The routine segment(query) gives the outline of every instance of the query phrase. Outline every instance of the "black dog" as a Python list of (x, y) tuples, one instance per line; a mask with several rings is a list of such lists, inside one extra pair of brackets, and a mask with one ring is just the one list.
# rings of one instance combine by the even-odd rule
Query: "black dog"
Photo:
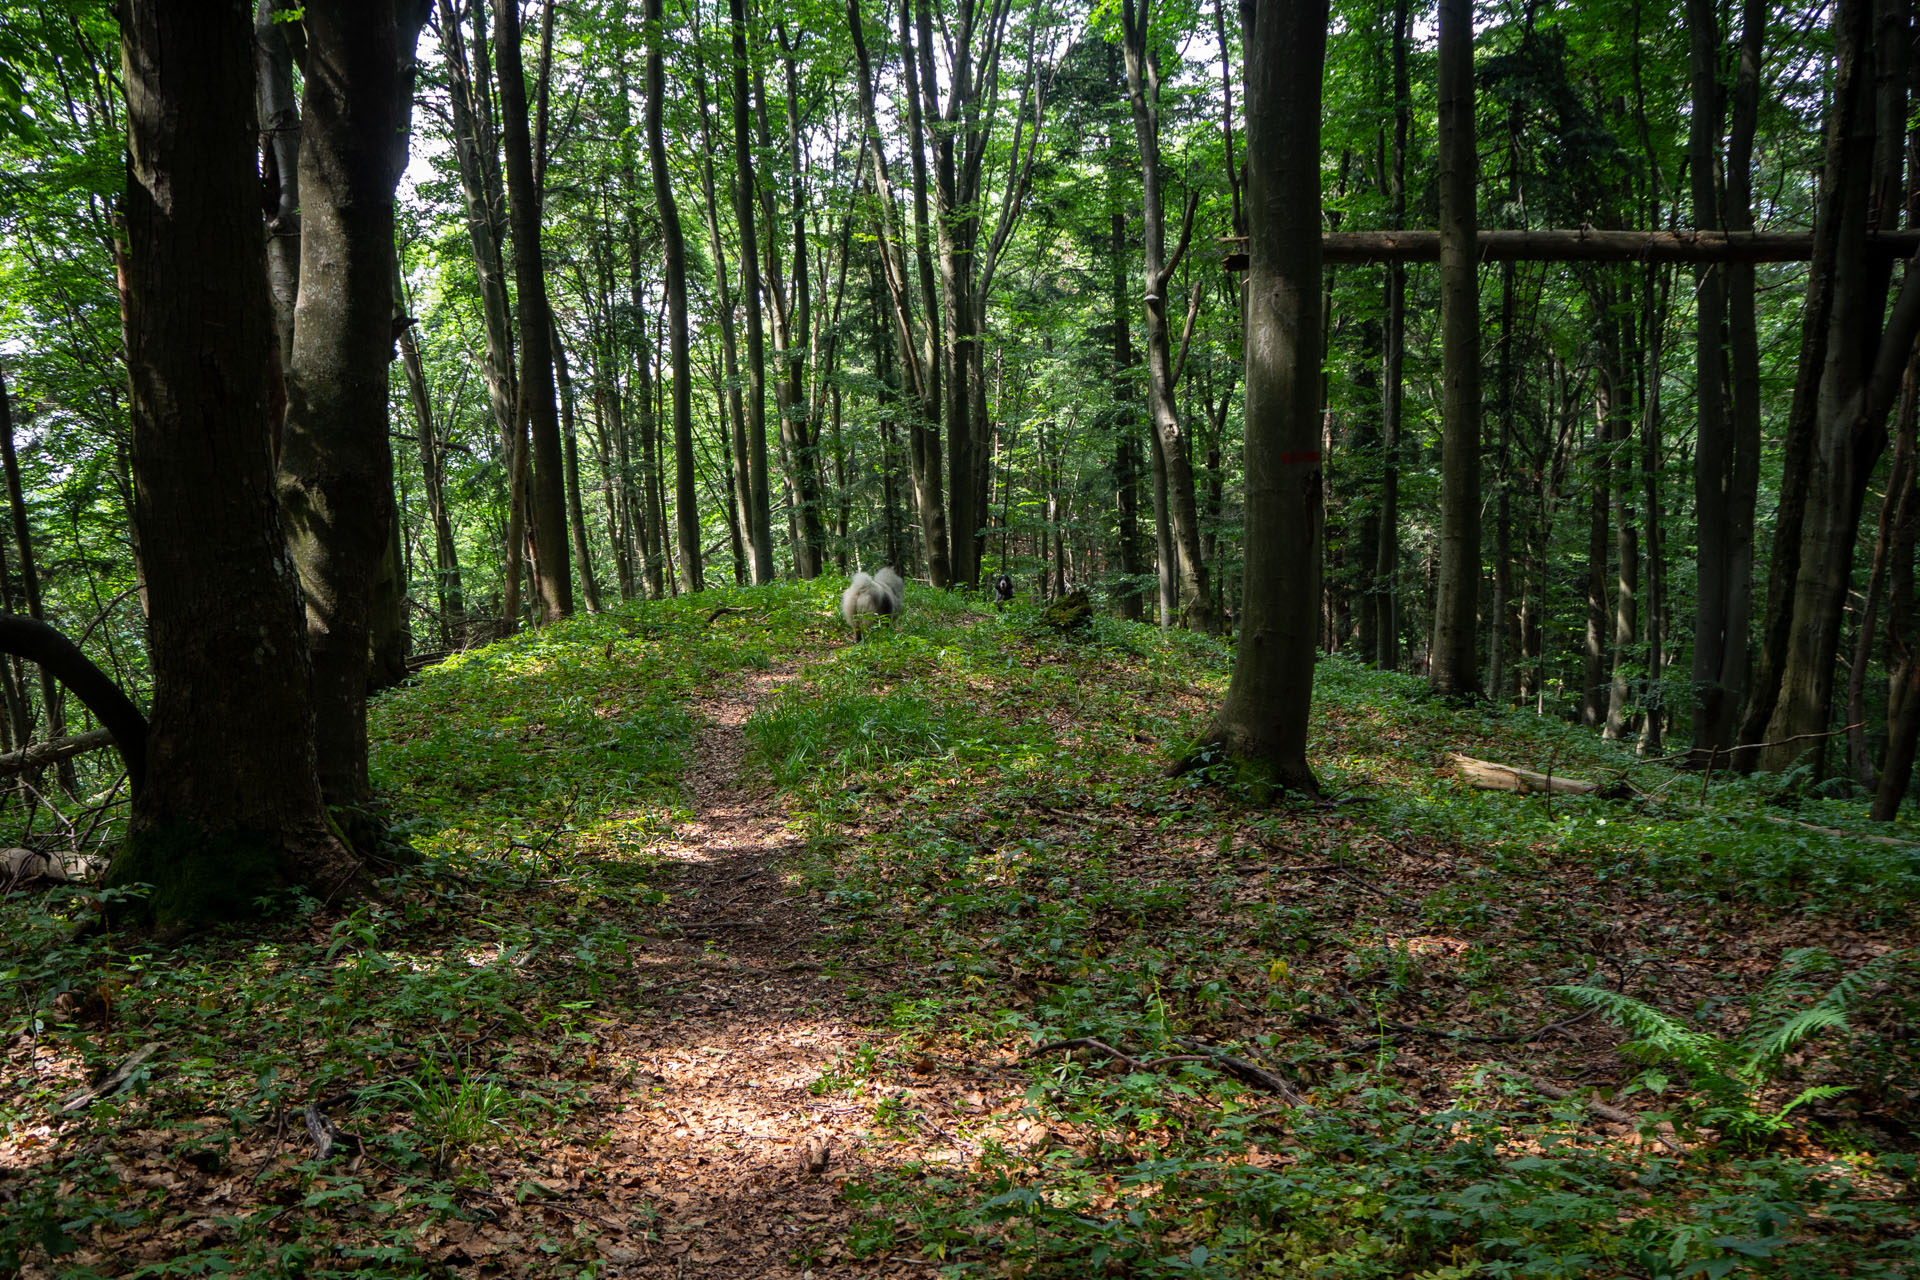
[(993, 601), (997, 610), (1002, 608), (1014, 599), (1014, 583), (1009, 575), (1002, 573), (993, 580), (992, 585)]

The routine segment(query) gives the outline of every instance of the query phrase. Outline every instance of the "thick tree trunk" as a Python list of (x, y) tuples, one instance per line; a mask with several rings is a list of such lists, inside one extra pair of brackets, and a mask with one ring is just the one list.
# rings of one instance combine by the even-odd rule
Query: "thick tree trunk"
[(394, 355), (394, 190), (408, 155), (412, 49), (427, 6), (390, 6), (372, 17), (337, 0), (318, 0), (305, 8), (308, 70), (300, 162), (302, 222), (300, 282), (278, 489), (291, 552), (305, 594), (320, 778), (326, 801), (335, 806), (363, 806), (371, 798), (365, 706), (368, 677), (371, 590), (387, 545), (392, 509), (392, 460), (387, 427), (388, 366)]
[(1320, 220), (1320, 102), (1328, 7), (1320, 0), (1250, 0), (1241, 7), (1245, 37), (1249, 239), (1246, 346), (1246, 577), (1232, 680), (1224, 704), (1202, 738), (1263, 767), (1277, 785), (1314, 794), (1318, 788), (1306, 755), (1316, 645), (1314, 623), (1321, 576), (1320, 342), (1321, 272), (1316, 231)]
[(329, 829), (320, 791), (299, 584), (287, 556), (268, 445), (269, 362), (274, 359), (252, 123), (250, 5), (238, 0), (190, 8), (158, 0), (129, 0), (122, 8), (123, 73), (128, 107), (127, 304), (136, 520), (144, 553), (153, 695), (145, 784), (136, 795), (130, 835), (109, 875), (114, 884), (153, 884), (144, 908), (163, 929), (253, 914), (259, 897), (287, 884), (305, 883), (328, 895), (355, 878), (361, 866)]
[[(1745, 620), (1736, 632), (1731, 614), (1735, 585), (1731, 494), (1734, 448), (1727, 408), (1726, 273), (1719, 265), (1703, 264), (1695, 268), (1696, 336), (1696, 428), (1694, 478), (1697, 536), (1693, 681), (1693, 752), (1701, 763), (1732, 746), (1746, 675)], [(1687, 0), (1692, 87), (1688, 156), (1694, 228), (1715, 232), (1722, 226), (1718, 209), (1719, 141), (1723, 114), (1717, 76), (1720, 47), (1717, 6), (1710, 0)]]
[(538, 554), (537, 577), (543, 621), (552, 621), (572, 615), (574, 608), (572, 579), (567, 554), (563, 448), (557, 410), (551, 342), (552, 323), (546, 285), (542, 239), (542, 199), (537, 179), (521, 47), (521, 28), (517, 3), (502, 2), (495, 9), (495, 55), (499, 77), (501, 124), (509, 214), (514, 246), (514, 274), (520, 314), (521, 366), (517, 418), (529, 424), (531, 467), (529, 498), (534, 544)]
[(1467, 0), (1439, 0), (1439, 110), (1442, 361), (1443, 373), (1442, 513), (1430, 682), (1437, 693), (1456, 696), (1477, 695), (1479, 674), (1475, 657), (1481, 563), (1479, 519), (1481, 422), (1477, 275), (1471, 7)]
[(1860, 509), (1866, 482), (1885, 441), (1884, 423), (1920, 319), (1920, 262), (1910, 263), (1900, 296), (1882, 329), (1884, 280), (1871, 271), (1863, 246), (1872, 219), (1876, 122), (1872, 12), (1867, 0), (1841, 0), (1835, 19), (1837, 65), (1830, 156), (1839, 158), (1837, 169), (1829, 169), (1832, 213), (1838, 221), (1825, 356), (1819, 369), (1805, 506), (1778, 694), (1766, 732), (1759, 767), (1782, 771), (1819, 746), (1818, 740), (1782, 741), (1826, 729), (1834, 664)]

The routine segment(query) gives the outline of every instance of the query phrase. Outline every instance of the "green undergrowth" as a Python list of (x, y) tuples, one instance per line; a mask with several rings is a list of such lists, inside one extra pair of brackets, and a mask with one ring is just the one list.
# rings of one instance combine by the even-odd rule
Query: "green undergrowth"
[[(680, 888), (645, 848), (686, 806), (680, 783), (696, 722), (690, 700), (814, 645), (833, 626), (815, 589), (778, 587), (623, 607), (454, 656), (379, 699), (372, 713), (375, 778), (421, 857), (364, 903), (327, 904), (292, 888), (252, 904), (269, 918), (251, 931), (202, 935), (163, 950), (105, 933), (76, 937), (72, 925), (121, 889), (0, 898), (0, 1040), (12, 1069), (0, 1106), (0, 1275), (119, 1276), (438, 1276), (457, 1272), (422, 1245), (444, 1233), (486, 1231), (520, 1205), (538, 1206), (555, 1141), (592, 1142), (610, 1094), (647, 1096), (647, 1085), (616, 1073), (605, 1050), (611, 1027), (670, 1023), (682, 975), (635, 973), (633, 937), (658, 930), (662, 907)], [(515, 1274), (596, 1275), (595, 1235), (555, 1218), (529, 1232), (506, 1268)], [(65, 1112), (62, 1103), (149, 1043), (158, 1048), (106, 1097)], [(304, 1120), (309, 1103), (339, 1128), (339, 1147), (321, 1160)]]
[[(824, 581), (622, 607), (453, 657), (375, 705), (375, 776), (420, 858), (357, 904), (268, 889), (266, 925), (162, 949), (72, 927), (118, 890), (0, 897), (0, 1034), (12, 1084), (0, 1101), (0, 1274), (401, 1277), (477, 1272), (436, 1258), (427, 1242), (514, 1227), (522, 1242), (493, 1263), (503, 1274), (595, 1275), (599, 1227), (540, 1210), (559, 1144), (597, 1159), (609, 1110), (650, 1104), (655, 1085), (613, 1064), (619, 1035), (670, 1028), (699, 975), (636, 959), (685, 885), (647, 850), (682, 814), (700, 700), (777, 666), (796, 673), (748, 722), (749, 767), (786, 789), (807, 841), (794, 888), (825, 908), (822, 970), (862, 997), (879, 1035), (820, 1075), (815, 1091), (871, 1113), (869, 1158), (840, 1191), (859, 1216), (841, 1251), (855, 1259), (916, 1258), (943, 1276), (1869, 1276), (1913, 1273), (1915, 1094), (1912, 848), (1809, 830), (1865, 827), (1858, 803), (1644, 762), (1572, 725), (1427, 698), (1421, 683), (1329, 658), (1319, 665), (1312, 757), (1327, 799), (1258, 805), (1206, 773), (1166, 774), (1224, 694), (1231, 655), (1218, 641), (1105, 619), (1063, 638), (1025, 602), (1002, 612), (913, 587), (906, 616), (850, 644)], [(1446, 750), (1629, 787), (1620, 799), (1469, 791), (1447, 768)], [(95, 1102), (60, 1108), (149, 1044), (156, 1048)], [(645, 1198), (625, 1192), (628, 1243), (659, 1238)], [(344, 1135), (324, 1159), (306, 1133), (310, 1104)], [(1603, 1123), (1587, 1105), (1595, 1091), (1633, 1123)], [(959, 1091), (932, 1127), (924, 1089)]]
[[(1898, 943), (1917, 887), (1912, 849), (1810, 831), (1759, 783), (1673, 772), (1569, 724), (1428, 698), (1421, 683), (1330, 657), (1319, 665), (1312, 758), (1328, 801), (1257, 806), (1204, 774), (1168, 778), (1167, 767), (1224, 693), (1230, 651), (1206, 639), (1100, 619), (1084, 637), (1058, 637), (1018, 605), (1002, 615), (956, 609), (817, 662), (747, 726), (758, 761), (794, 794), (811, 836), (805, 874), (837, 926), (828, 963), (909, 977), (867, 989), (894, 1039), (825, 1073), (817, 1087), (872, 1106), (875, 1134), (905, 1143), (905, 1165), (848, 1187), (867, 1216), (848, 1244), (858, 1258), (916, 1253), (958, 1276), (1533, 1276), (1897, 1275), (1919, 1262), (1911, 1240), (1915, 1053), (1904, 1041), (1917, 971)], [(1851, 930), (1879, 959), (1869, 966), (1822, 962), (1860, 976), (1789, 1037), (1795, 1052), (1739, 1057), (1740, 1027), (1764, 1017), (1763, 990), (1788, 991), (1786, 1018), (1824, 993), (1767, 983), (1780, 954), (1741, 944), (1748, 932)], [(928, 1149), (913, 1099), (927, 1061), (1021, 1060), (1022, 1097), (964, 1132), (970, 1160)], [(1620, 798), (1519, 796), (1466, 789), (1447, 766), (1447, 750), (1613, 785)], [(1649, 1037), (1628, 1002), (1581, 1017), (1574, 993), (1601, 988), (1672, 1013), (1673, 1038)], [(1580, 1091), (1555, 1099), (1533, 1081), (1574, 1078), (1628, 1109), (1638, 1127), (1595, 1122)], [(1250, 1084), (1220, 1054), (1287, 1080), (1298, 1100)], [(1710, 996), (1665, 986), (1678, 964), (1704, 969)], [(1827, 804), (1817, 825), (1868, 829), (1859, 812)], [(1622, 1055), (1618, 1023), (1640, 1033), (1640, 1054)], [(1583, 1030), (1534, 1042), (1536, 1030), (1566, 1020)]]

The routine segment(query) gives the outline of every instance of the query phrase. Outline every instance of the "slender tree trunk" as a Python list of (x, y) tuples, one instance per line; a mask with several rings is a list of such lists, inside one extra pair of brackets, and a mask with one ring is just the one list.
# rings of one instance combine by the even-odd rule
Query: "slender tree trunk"
[(1135, 363), (1126, 290), (1126, 214), (1118, 202), (1118, 168), (1111, 169), (1110, 195), (1117, 201), (1110, 217), (1111, 282), (1114, 372), (1113, 376), (1115, 455), (1115, 475), (1120, 567), (1126, 582), (1119, 599), (1121, 616), (1136, 621), (1142, 619), (1145, 567), (1141, 562), (1138, 525), (1139, 434), (1132, 394), (1132, 373)]
[(646, 124), (654, 189), (664, 244), (669, 344), (673, 381), (672, 408), (676, 480), (676, 527), (680, 550), (681, 587), (690, 593), (703, 590), (704, 581), (692, 431), (692, 376), (689, 346), (685, 243), (679, 211), (668, 170), (663, 123), (665, 88), (663, 45), (663, 0), (646, 0), (647, 42), (647, 91)]
[[(434, 527), (436, 600), (441, 622), (441, 644), (451, 644), (456, 634), (464, 636), (465, 604), (456, 543), (444, 494), (440, 453), (424, 366), (412, 324), (401, 327), (398, 343), (413, 413), (430, 519)], [(396, 281), (396, 300), (401, 295)]]
[(521, 52), (521, 29), (517, 3), (497, 3), (495, 13), (495, 53), (498, 66), (507, 194), (514, 245), (514, 272), (520, 312), (521, 368), (518, 417), (526, 421), (530, 432), (532, 469), (530, 497), (534, 542), (540, 556), (537, 574), (543, 619), (550, 622), (571, 615), (574, 608), (572, 578), (568, 565), (563, 450), (557, 410), (551, 345), (552, 321), (546, 285), (541, 223), (542, 200), (534, 169), (534, 154)]
[(1466, 0), (1439, 0), (1439, 114), (1441, 267), (1441, 314), (1444, 392), (1440, 559), (1436, 592), (1431, 684), (1442, 695), (1478, 695), (1475, 651), (1480, 573), (1480, 423), (1478, 299), (1475, 247), (1476, 233), (1471, 4)]
[[(1383, 470), (1380, 504), (1380, 540), (1375, 573), (1379, 616), (1376, 629), (1379, 645), (1377, 660), (1383, 670), (1400, 669), (1399, 516), (1399, 476), (1404, 400), (1404, 361), (1406, 320), (1404, 267), (1395, 261), (1387, 266), (1385, 309), (1383, 413)], [(1406, 224), (1406, 166), (1411, 118), (1408, 48), (1411, 38), (1411, 0), (1395, 0), (1393, 12), (1392, 65), (1394, 120), (1388, 187), (1390, 225), (1398, 230)]]
[[(16, 453), (11, 408), (3, 371), (0, 371), (0, 463), (3, 467), (16, 549), (19, 559), (21, 581), (28, 616), (39, 623), (46, 621), (35, 553)], [(53, 741), (65, 736), (67, 725), (63, 689), (50, 671), (44, 665), (40, 669), (40, 684), (43, 704), (48, 716), (47, 739)], [(76, 784), (71, 758), (60, 760), (57, 774), (61, 787), (69, 795), (75, 794)]]
[(760, 257), (754, 211), (756, 184), (753, 167), (745, 12), (742, 0), (728, 0), (733, 60), (733, 117), (736, 169), (735, 210), (739, 226), (742, 287), (747, 335), (747, 444), (751, 542), (755, 585), (772, 581), (777, 576), (772, 547), (770, 490), (765, 419), (766, 368), (761, 298)]
[(1194, 207), (1190, 200), (1178, 244), (1170, 257), (1167, 253), (1160, 157), (1160, 75), (1157, 60), (1149, 46), (1146, 8), (1123, 0), (1124, 52), (1129, 95), (1141, 157), (1143, 179), (1144, 267), (1148, 414), (1159, 448), (1159, 470), (1165, 477), (1167, 514), (1171, 522), (1170, 538), (1177, 568), (1180, 613), (1185, 624), (1206, 634), (1217, 632), (1204, 565), (1201, 558), (1197, 500), (1183, 430), (1174, 397), (1174, 371), (1166, 302), (1173, 275), (1188, 246)]
[(580, 483), (577, 436), (575, 391), (562, 335), (556, 325), (551, 334), (556, 389), (560, 404), (564, 450), (564, 472), (570, 541), (576, 569), (579, 575), (588, 612), (599, 613), (603, 608), (592, 564)]
[(899, 11), (903, 66), (907, 81), (908, 142), (914, 171), (913, 226), (923, 320), (916, 333), (902, 237), (895, 229), (895, 201), (876, 113), (874, 80), (857, 0), (848, 0), (848, 19), (855, 48), (866, 148), (875, 178), (878, 218), (878, 259), (889, 298), (895, 346), (911, 392), (912, 413), (907, 426), (909, 471), (931, 585), (944, 589), (951, 581), (950, 550), (942, 491), (941, 462), (937, 425), (940, 400), (940, 356), (933, 334), (938, 321), (931, 259), (925, 236), (927, 217), (925, 163), (920, 141), (919, 100), (908, 32), (908, 9), (904, 0)]
[(1606, 721), (1608, 610), (1606, 586), (1611, 525), (1610, 520), (1612, 429), (1615, 391), (1610, 368), (1597, 369), (1594, 381), (1594, 422), (1590, 455), (1585, 637), (1582, 653), (1582, 724), (1600, 728)]

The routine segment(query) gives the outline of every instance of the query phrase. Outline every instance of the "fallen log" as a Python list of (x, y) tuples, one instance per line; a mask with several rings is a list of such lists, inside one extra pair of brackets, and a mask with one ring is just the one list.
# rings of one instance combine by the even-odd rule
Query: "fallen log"
[(31, 744), (22, 749), (0, 754), (0, 776), (9, 776), (41, 768), (92, 751), (113, 746), (116, 740), (110, 731), (102, 728), (77, 735)]
[(1449, 752), (1449, 758), (1462, 779), (1475, 788), (1522, 793), (1592, 794), (1609, 799), (1622, 799), (1631, 794), (1631, 788), (1624, 780), (1603, 784), (1574, 778), (1542, 773), (1475, 758), (1456, 752)]
[[(1584, 229), (1480, 230), (1475, 237), (1475, 254), (1478, 261), (1565, 261), (1693, 263), (1809, 261), (1814, 240), (1811, 233), (1611, 230)], [(1438, 262), (1439, 232), (1431, 230), (1410, 229), (1322, 233), (1323, 259), (1328, 265), (1390, 262)], [(1920, 248), (1920, 232), (1909, 230), (1868, 233), (1868, 253), (1884, 258), (1907, 257)], [(1247, 254), (1234, 251), (1224, 261), (1229, 271), (1246, 270)], [(1241, 242), (1240, 237), (1222, 237), (1229, 243)]]

